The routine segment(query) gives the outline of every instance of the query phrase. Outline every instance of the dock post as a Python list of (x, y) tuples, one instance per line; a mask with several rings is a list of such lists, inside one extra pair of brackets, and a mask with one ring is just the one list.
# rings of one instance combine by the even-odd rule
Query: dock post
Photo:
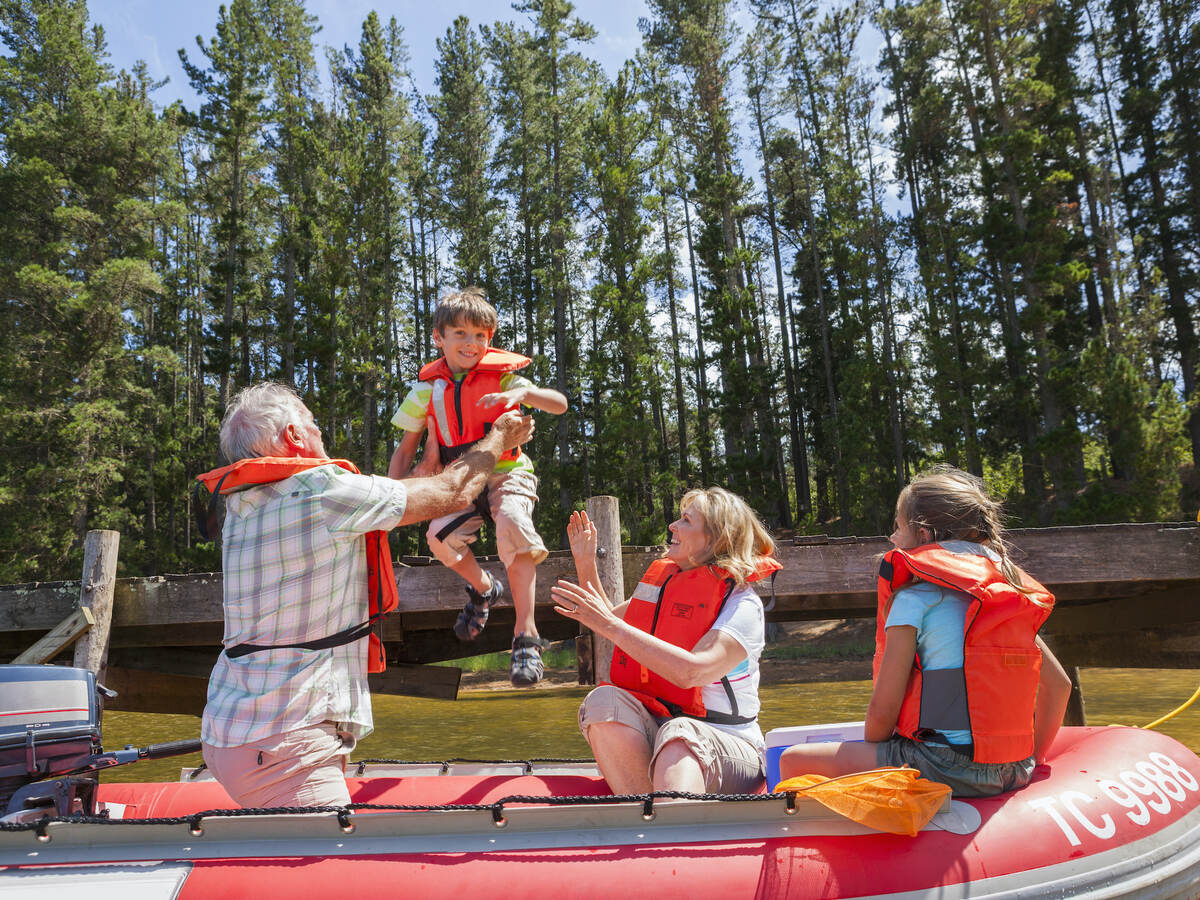
[(109, 641), (120, 533), (112, 530), (93, 530), (86, 533), (83, 569), (79, 607), (90, 610), (95, 624), (74, 645), (74, 667), (90, 669), (99, 680), (103, 678)]
[(1086, 716), (1085, 707), (1078, 666), (1067, 666), (1066, 669), (1071, 681), (1071, 691), (1064, 717), (1063, 725), (1072, 726), (1086, 726)]
[[(623, 577), (623, 559), (618, 498), (611, 496), (590, 497), (586, 503), (586, 511), (597, 530), (598, 555), (597, 564), (602, 588), (611, 603), (618, 604), (626, 600)], [(577, 654), (579, 662), (579, 680), (581, 684), (595, 684), (608, 679), (613, 647), (611, 642), (582, 628), (577, 645)]]

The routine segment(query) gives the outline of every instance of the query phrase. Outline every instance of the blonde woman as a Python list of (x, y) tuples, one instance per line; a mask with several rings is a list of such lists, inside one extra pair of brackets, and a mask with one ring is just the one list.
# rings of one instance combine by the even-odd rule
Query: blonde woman
[(557, 611), (615, 643), (609, 684), (600, 685), (586, 697), (579, 711), (579, 724), (612, 791), (621, 794), (666, 790), (697, 792), (740, 793), (757, 791), (763, 780), (765, 747), (758, 723), (759, 658), (764, 644), (764, 613), (760, 599), (750, 583), (778, 571), (774, 543), (747, 503), (731, 492), (716, 487), (689, 491), (681, 500), (679, 518), (670, 525), (666, 553), (651, 565), (629, 600), (613, 607), (601, 589), (596, 564), (596, 530), (584, 512), (573, 512), (567, 530), (580, 584), (561, 581), (551, 589)]
[(805, 774), (833, 776), (884, 766), (911, 766), (928, 779), (948, 784), (959, 796), (988, 796), (1025, 786), (1044, 757), (1062, 721), (1070, 691), (1070, 679), (1037, 633), (1053, 606), (1054, 596), (1011, 562), (1003, 536), (1000, 504), (989, 496), (981, 479), (952, 467), (938, 467), (912, 481), (898, 496), (891, 550), (880, 564), (874, 686), (865, 719), (865, 742), (795, 745), (782, 753), (780, 774), (785, 778)]

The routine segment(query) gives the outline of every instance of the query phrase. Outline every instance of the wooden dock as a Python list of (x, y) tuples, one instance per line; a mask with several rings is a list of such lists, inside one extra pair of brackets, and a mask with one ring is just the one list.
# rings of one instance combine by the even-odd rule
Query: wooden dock
[[(1065, 666), (1200, 668), (1200, 528), (1191, 523), (1105, 525), (1017, 530), (1010, 533), (1015, 560), (1045, 583), (1059, 601), (1043, 632)], [(195, 713), (222, 637), (222, 578), (219, 572), (188, 575), (117, 579), (113, 594), (105, 682), (122, 693), (114, 708)], [(457, 689), (458, 669), (424, 665), (509, 647), (513, 617), (512, 606), (497, 607), (479, 641), (466, 646), (455, 639), (450, 629), (464, 600), (462, 582), (454, 573), (425, 558), (406, 558), (395, 568), (401, 606), (384, 620), (383, 634), (392, 666), (371, 684), (377, 691), (451, 697)], [(756, 585), (769, 607), (768, 620), (789, 621), (874, 617), (876, 557), (890, 547), (885, 538), (801, 537), (778, 548), (783, 569), (771, 585)], [(0, 661), (10, 661), (72, 618), (79, 627), (81, 581), (0, 586)], [(539, 629), (551, 641), (576, 637), (577, 625), (552, 613), (549, 588), (557, 579), (575, 575), (568, 551), (554, 552), (539, 568), (537, 597)], [(657, 552), (657, 548), (623, 548), (620, 558), (624, 584), (631, 589)], [(500, 563), (490, 558), (483, 567), (502, 575)]]

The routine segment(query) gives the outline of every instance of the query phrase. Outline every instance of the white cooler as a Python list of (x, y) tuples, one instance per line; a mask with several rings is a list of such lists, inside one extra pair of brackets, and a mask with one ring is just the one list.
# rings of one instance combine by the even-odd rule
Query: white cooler
[(792, 745), (822, 742), (837, 742), (860, 741), (864, 740), (864, 721), (853, 722), (784, 727), (772, 729), (765, 734), (766, 754), (766, 774), (768, 791), (772, 791), (780, 779), (780, 758), (784, 750)]

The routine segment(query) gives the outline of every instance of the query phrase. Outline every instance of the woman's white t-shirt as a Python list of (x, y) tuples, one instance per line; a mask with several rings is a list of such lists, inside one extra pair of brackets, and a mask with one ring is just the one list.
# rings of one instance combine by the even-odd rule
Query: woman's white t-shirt
[[(760, 708), (759, 695), (760, 672), (759, 661), (765, 642), (765, 616), (761, 600), (753, 588), (743, 585), (734, 589), (711, 628), (730, 635), (746, 650), (747, 657), (726, 675), (737, 704), (737, 714), (744, 717), (757, 716)], [(765, 742), (756, 718), (754, 722), (740, 725), (723, 725), (708, 723), (713, 727), (735, 735), (753, 744), (761, 753), (765, 753)], [(731, 705), (724, 685), (718, 681), (703, 687), (702, 700), (707, 710), (725, 713), (731, 712)]]

